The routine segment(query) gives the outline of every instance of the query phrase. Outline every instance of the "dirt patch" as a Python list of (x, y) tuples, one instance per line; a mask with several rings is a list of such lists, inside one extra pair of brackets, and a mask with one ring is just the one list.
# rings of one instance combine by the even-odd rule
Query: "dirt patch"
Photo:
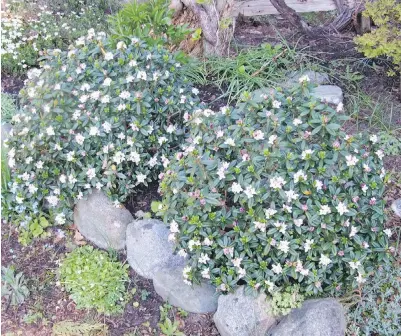
[[(11, 332), (21, 335), (38, 336), (52, 336), (52, 325), (58, 322), (68, 320), (79, 322), (89, 322), (106, 323), (110, 336), (122, 336), (131, 332), (136, 332), (136, 335), (145, 335), (154, 336), (158, 328), (157, 324), (160, 318), (160, 308), (164, 303), (154, 290), (152, 281), (139, 276), (130, 268), (130, 282), (127, 287), (129, 292), (136, 288), (135, 294), (127, 303), (123, 314), (110, 317), (98, 314), (94, 311), (78, 310), (74, 303), (62, 289), (56, 285), (57, 277), (58, 262), (73, 244), (69, 236), (55, 243), (54, 237), (46, 240), (37, 240), (27, 247), (21, 246), (18, 242), (18, 235), (14, 228), (7, 224), (3, 224), (2, 229), (1, 261), (3, 266), (7, 267), (14, 266), (17, 272), (22, 272), (29, 281), (28, 286), (31, 292), (27, 300), (22, 304), (16, 307), (9, 306), (3, 297), (2, 302), (2, 320), (1, 329), (2, 333)], [(186, 335), (201, 336), (218, 335), (212, 320), (212, 314), (190, 314), (186, 317), (181, 317), (176, 308), (171, 308), (169, 316), (180, 322), (180, 328)], [(126, 253), (121, 253), (117, 256), (122, 262), (126, 262)], [(134, 307), (133, 302), (138, 302), (140, 306)]]

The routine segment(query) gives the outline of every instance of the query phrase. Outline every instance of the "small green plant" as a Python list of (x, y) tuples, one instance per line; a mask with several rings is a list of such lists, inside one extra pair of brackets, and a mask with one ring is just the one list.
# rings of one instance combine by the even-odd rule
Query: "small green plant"
[(12, 96), (12, 95), (5, 93), (1, 92), (1, 121), (2, 123), (7, 122), (11, 122), (12, 118), (16, 113), (17, 115), (17, 108), (15, 100)]
[(123, 265), (119, 261), (111, 259), (106, 252), (95, 249), (90, 246), (84, 246), (76, 249), (67, 255), (60, 266), (60, 280), (62, 284), (70, 294), (79, 309), (84, 308), (95, 308), (98, 312), (108, 314), (108, 315), (118, 313), (122, 311), (125, 300), (126, 283), (128, 280), (128, 264)]
[(396, 264), (377, 269), (362, 288), (360, 296), (357, 301), (355, 306), (351, 307), (347, 313), (348, 325), (348, 335), (353, 336), (383, 335), (390, 336), (397, 336), (401, 335), (401, 267)]
[(382, 145), (384, 153), (387, 155), (401, 155), (401, 133), (400, 129), (395, 131), (384, 131), (379, 133), (380, 143)]
[(22, 272), (16, 273), (12, 267), (4, 267), (3, 265), (1, 277), (2, 281), (1, 296), (6, 298), (7, 302), (13, 306), (17, 306), (23, 303), (26, 299), (29, 296), (30, 292), (27, 285), (27, 281), (24, 276)]
[(175, 321), (173, 322), (168, 318), (165, 319), (165, 320), (159, 323), (158, 324), (159, 327), (162, 333), (166, 336), (185, 336), (185, 334), (179, 330), (179, 322)]
[(181, 308), (176, 309), (178, 310), (178, 314), (179, 316), (184, 318), (188, 316), (188, 312)]
[(44, 318), (44, 316), (42, 312), (40, 311), (29, 310), (28, 313), (25, 314), (23, 318), (24, 323), (29, 324), (33, 324), (38, 322)]
[(295, 51), (285, 45), (280, 44), (275, 46), (268, 44), (264, 44), (260, 47), (241, 50), (237, 55), (231, 58), (224, 58), (218, 57), (207, 59), (203, 65), (201, 61), (189, 63), (187, 76), (199, 84), (212, 84), (217, 85), (230, 102), (231, 101), (239, 98), (243, 92), (248, 91), (250, 92), (260, 88), (273, 86), (284, 79), (286, 72), (293, 66), (295, 57)]
[[(11, 175), (10, 170), (7, 163), (7, 154), (5, 149), (2, 145), (1, 148), (1, 190), (2, 194), (7, 192), (8, 187), (8, 183), (11, 179)], [(3, 208), (3, 211), (6, 212), (7, 210)]]
[(279, 290), (275, 291), (272, 295), (272, 299), (271, 304), (272, 314), (275, 316), (283, 316), (289, 314), (291, 310), (295, 308), (299, 308), (304, 300), (304, 296), (300, 293), (298, 284), (293, 286), (289, 286), (283, 290)]
[(146, 301), (151, 294), (151, 292), (149, 292), (145, 289), (143, 290), (141, 290), (141, 299), (142, 301)]
[(101, 335), (103, 336), (108, 335), (108, 328), (107, 324), (97, 323), (75, 322), (66, 320), (67, 321), (62, 321), (54, 324), (52, 329), (53, 333), (53, 336), (90, 336)]
[(364, 53), (367, 57), (372, 58), (384, 55), (392, 59), (394, 66), (394, 70), (389, 70), (389, 75), (395, 75), (395, 71), (396, 71), (400, 71), (401, 63), (401, 31), (400, 27), (401, 23), (401, 3), (397, 0), (377, 0), (379, 1), (367, 2), (363, 14), (364, 15), (371, 18), (377, 27), (378, 28), (371, 32), (355, 38), (358, 50)]
[(134, 36), (146, 42), (150, 45), (164, 45), (168, 47), (175, 47), (190, 34), (191, 30), (185, 25), (177, 25), (172, 22), (173, 11), (169, 7), (169, 1), (163, 0), (152, 0), (143, 2), (133, 1), (128, 3), (116, 14), (110, 17), (112, 36), (118, 41)]
[(19, 241), (22, 245), (26, 246), (35, 238), (46, 238), (51, 234), (45, 230), (50, 226), (49, 222), (45, 217), (41, 216), (33, 219), (25, 224), (27, 225), (22, 225), (19, 234)]

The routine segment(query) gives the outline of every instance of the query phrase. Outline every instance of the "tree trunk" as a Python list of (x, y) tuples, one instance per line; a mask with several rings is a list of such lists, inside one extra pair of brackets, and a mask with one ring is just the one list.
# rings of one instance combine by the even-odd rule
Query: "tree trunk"
[[(193, 48), (197, 53), (201, 53), (205, 56), (223, 56), (228, 54), (230, 43), (233, 37), (235, 22), (235, 18), (232, 17), (232, 11), (234, 0), (172, 0), (170, 7), (175, 10), (175, 20), (184, 23), (183, 16), (187, 18), (192, 17), (191, 22), (186, 22), (193, 28), (202, 28), (202, 39), (200, 47)], [(185, 44), (190, 45), (190, 39), (186, 39)], [(188, 12), (192, 13), (193, 15), (189, 14)]]
[[(270, 0), (273, 5), (280, 14), (291, 24), (300, 31), (311, 37), (319, 37), (324, 36), (330, 34), (337, 33), (346, 28), (352, 20), (354, 12), (354, 10), (349, 8), (345, 5), (343, 0), (335, 0), (339, 14), (331, 23), (325, 26), (321, 27), (312, 27), (307, 24), (296, 12), (285, 3), (285, 0)], [(363, 6), (359, 6), (357, 10), (363, 10)]]

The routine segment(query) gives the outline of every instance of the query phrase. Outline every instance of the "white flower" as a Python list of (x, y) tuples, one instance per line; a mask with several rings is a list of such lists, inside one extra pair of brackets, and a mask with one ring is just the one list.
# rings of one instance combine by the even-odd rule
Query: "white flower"
[(376, 154), (379, 158), (381, 161), (384, 157), (384, 152), (382, 150), (378, 150), (375, 152)]
[(153, 167), (157, 165), (158, 163), (157, 156), (152, 157), (148, 162), (148, 165), (151, 167)]
[(109, 103), (110, 101), (110, 96), (108, 95), (106, 95), (101, 98), (101, 103), (104, 104)]
[(78, 133), (79, 134), (76, 134), (75, 138), (76, 142), (80, 145), (83, 145), (85, 138), (84, 136)]
[(298, 227), (301, 227), (303, 223), (303, 219), (294, 219), (294, 225)]
[(183, 249), (181, 249), (178, 251), (178, 255), (185, 258), (187, 256), (187, 252)]
[(28, 189), (31, 194), (35, 194), (36, 193), (38, 189), (35, 185), (31, 184), (28, 186)]
[(129, 63), (130, 68), (131, 67), (133, 67), (137, 66), (137, 64), (136, 60), (131, 60)]
[(266, 209), (265, 210), (265, 215), (267, 219), (269, 219), (277, 213), (278, 212), (274, 209), (270, 208)]
[(119, 164), (123, 162), (124, 160), (125, 162), (125, 154), (120, 151), (117, 151), (114, 155), (112, 159), (116, 164)]
[(301, 156), (303, 160), (307, 159), (308, 158), (313, 154), (314, 150), (308, 149), (303, 151)]
[(368, 186), (364, 184), (361, 189), (362, 189), (362, 190), (365, 194), (368, 189)]
[(24, 198), (17, 196), (16, 197), (16, 201), (18, 204), (22, 204), (24, 200)]
[(63, 213), (59, 213), (61, 214), (56, 215), (55, 220), (56, 223), (60, 225), (61, 225), (65, 224), (66, 220), (65, 215)]
[(203, 253), (202, 252), (198, 260), (200, 262), (198, 263), (206, 264), (207, 264), (207, 263), (210, 259), (208, 255)]
[(370, 140), (373, 144), (377, 143), (378, 139), (377, 135), (372, 135), (370, 136)]
[(86, 174), (90, 181), (92, 179), (96, 176), (96, 173), (95, 168), (88, 168)]
[(225, 144), (229, 145), (230, 146), (235, 146), (235, 143), (233, 139), (231, 138), (227, 138), (224, 143)]
[(279, 264), (274, 264), (276, 265), (272, 265), (272, 271), (277, 274), (281, 274), (283, 270), (281, 265)]
[(349, 237), (354, 237), (358, 231), (359, 231), (357, 227), (351, 226), (351, 231), (349, 235)]
[(266, 230), (266, 223), (258, 222), (259, 221), (254, 221), (255, 228), (263, 232), (267, 231)]
[(237, 268), (238, 274), (240, 279), (243, 278), (246, 274), (246, 270), (242, 268)]
[(329, 257), (323, 254), (322, 253), (320, 259), (319, 264), (320, 264), (324, 266), (325, 266), (329, 265), (332, 261), (333, 260), (329, 259)]
[(201, 276), (206, 279), (210, 279), (210, 269), (208, 268), (206, 268), (201, 271)]
[(55, 135), (55, 134), (54, 130), (52, 126), (50, 126), (46, 129), (46, 133), (50, 136)]
[(277, 248), (284, 253), (287, 254), (289, 250), (289, 242), (284, 240), (283, 240), (281, 241), (280, 241), (278, 246)]
[(110, 86), (112, 82), (111, 78), (105, 78), (104, 83), (103, 81), (103, 86), (109, 87)]
[(364, 275), (360, 273), (359, 272), (357, 277), (355, 277), (355, 280), (360, 284), (362, 284), (366, 282), (366, 279), (362, 276)]
[(300, 181), (306, 181), (307, 179), (307, 177), (305, 173), (301, 170), (300, 170), (294, 174), (294, 183), (298, 183)]
[(272, 104), (273, 108), (280, 108), (281, 106), (281, 102), (274, 100)]
[(191, 267), (189, 266), (185, 266), (183, 270), (183, 276), (186, 280), (187, 278), (188, 280), (189, 274), (191, 271)]
[(171, 124), (167, 127), (167, 130), (166, 128), (167, 133), (171, 134), (176, 131), (176, 126)]
[(147, 79), (147, 75), (145, 71), (138, 71), (137, 76), (138, 79), (146, 80)]
[(296, 126), (301, 125), (302, 124), (302, 120), (298, 118), (297, 118), (293, 120), (293, 125)]
[(285, 191), (285, 192), (287, 199), (288, 202), (292, 202), (292, 200), (296, 200), (299, 196), (299, 194), (297, 194), (293, 191), (295, 190), (288, 190), (290, 191)]
[(346, 158), (346, 163), (348, 167), (355, 166), (358, 161), (359, 161), (355, 156), (351, 155), (347, 155)]
[(163, 136), (159, 138), (158, 137), (158, 141), (159, 145), (161, 145), (167, 142), (169, 140), (165, 137)]
[(276, 177), (272, 177), (270, 180), (270, 187), (274, 189), (282, 189), (283, 185), (286, 183), (284, 179), (282, 177), (278, 176)]
[(130, 93), (127, 91), (122, 91), (119, 96), (120, 98), (124, 99), (128, 99), (130, 97)]
[(112, 60), (114, 56), (113, 57), (113, 53), (109, 52), (107, 52), (104, 56), (106, 61)]
[(315, 184), (316, 190), (321, 190), (323, 186), (323, 182), (322, 182), (319, 180), (315, 180)]
[(106, 132), (104, 133), (108, 133), (110, 132), (112, 128), (110, 123), (106, 121), (102, 124), (103, 130)]
[(356, 262), (351, 261), (350, 263), (349, 261), (350, 268), (353, 269), (358, 269), (359, 267), (360, 265), (361, 267), (361, 263), (360, 261), (356, 261)]
[(170, 223), (170, 232), (173, 233), (178, 233), (180, 232), (179, 229), (178, 223), (174, 220)]
[(211, 241), (208, 237), (206, 237), (203, 242), (202, 244), (207, 246), (211, 246), (213, 243), (212, 239)]
[(74, 160), (74, 158), (75, 152), (73, 151), (69, 151), (71, 152), (68, 152), (66, 156), (67, 160), (68, 161), (70, 162)]
[(275, 222), (273, 225), (280, 230), (278, 231), (281, 232), (283, 234), (287, 233), (286, 232), (287, 225), (283, 222)]
[(370, 165), (364, 164), (363, 163), (363, 168), (365, 172), (370, 172), (371, 170), (372, 169), (368, 166)]
[(342, 202), (338, 202), (340, 203), (336, 206), (336, 208), (338, 212), (341, 216), (348, 212), (349, 212), (349, 210), (346, 205), (346, 204)]
[(336, 111), (338, 112), (342, 112), (343, 110), (344, 105), (343, 104), (341, 101), (337, 106)]
[(193, 247), (200, 246), (201, 246), (201, 243), (197, 240), (190, 240), (188, 243), (188, 247), (190, 250), (191, 251), (195, 248)]
[(268, 143), (271, 145), (273, 145), (276, 139), (277, 139), (277, 135), (271, 135), (270, 137), (269, 135)]
[(301, 76), (299, 79), (299, 83), (308, 82), (310, 82), (310, 79), (308, 75), (303, 75), (305, 76)]
[(82, 95), (79, 99), (80, 102), (83, 103), (84, 103), (88, 100), (89, 96), (87, 95)]
[(289, 213), (293, 212), (292, 211), (292, 207), (285, 204), (283, 206), (283, 210)]
[(255, 196), (257, 193), (254, 187), (250, 186), (247, 186), (244, 192), (247, 196), (248, 198), (252, 198), (254, 194)]
[(232, 185), (232, 189), (231, 187), (233, 193), (237, 194), (243, 191), (243, 190), (240, 184), (236, 182), (235, 181)]
[(144, 183), (146, 179), (147, 175), (141, 173), (136, 176), (138, 183)]
[(89, 135), (92, 136), (96, 136), (100, 135), (100, 129), (99, 131), (98, 127), (94, 126), (91, 126), (89, 131)]
[(81, 115), (81, 112), (78, 110), (76, 110), (73, 114), (72, 119), (74, 120), (78, 120)]
[(267, 289), (269, 292), (273, 292), (274, 287), (274, 283), (268, 280), (265, 280), (264, 282), (268, 288)]
[(307, 252), (311, 249), (311, 245), (312, 245), (314, 241), (313, 239), (311, 240), (307, 239), (303, 246), (304, 246), (305, 253), (306, 252)]
[(44, 162), (40, 160), (41, 161), (38, 161), (35, 165), (38, 169), (42, 169), (43, 167)]
[(386, 229), (382, 231), (390, 238), (392, 236), (392, 232), (391, 229)]
[(50, 205), (50, 206), (55, 207), (56, 207), (59, 201), (59, 198), (57, 196), (53, 195), (51, 196), (47, 196), (46, 198)]
[(321, 205), (321, 207), (319, 213), (321, 215), (326, 215), (331, 213), (331, 210), (329, 206), (327, 205)]
[(258, 130), (257, 129), (254, 133), (253, 131), (253, 136), (255, 140), (263, 140), (264, 138), (264, 133), (262, 131)]
[(90, 85), (88, 83), (84, 83), (83, 85), (82, 83), (80, 90), (83, 91), (89, 91), (90, 89)]
[(134, 162), (136, 164), (138, 164), (140, 161), (140, 156), (136, 151), (132, 151), (134, 152), (131, 152), (128, 158), (128, 160)]
[(126, 105), (124, 104), (119, 104), (117, 107), (118, 110), (121, 111), (126, 109)]
[(119, 41), (116, 46), (117, 49), (120, 50), (128, 48), (126, 47), (128, 46), (124, 43), (126, 42), (120, 41)]
[(66, 175), (62, 174), (61, 174), (59, 178), (59, 181), (62, 183), (66, 183), (67, 178)]

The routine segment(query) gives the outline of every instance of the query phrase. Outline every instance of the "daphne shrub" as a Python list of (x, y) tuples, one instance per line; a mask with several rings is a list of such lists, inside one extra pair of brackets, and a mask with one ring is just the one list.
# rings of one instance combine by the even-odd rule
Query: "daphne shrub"
[(126, 284), (129, 280), (128, 275), (128, 264), (124, 265), (110, 257), (105, 251), (95, 249), (91, 246), (84, 246), (76, 249), (72, 252), (67, 254), (65, 258), (61, 262), (59, 270), (60, 276), (60, 283), (70, 294), (71, 299), (77, 304), (77, 308), (96, 309), (99, 313), (112, 314), (117, 313), (123, 310), (123, 304), (125, 300), (126, 288)]
[(323, 293), (338, 294), (348, 287), (364, 283), (366, 274), (389, 259), (390, 250), (388, 240), (392, 230), (384, 230), (383, 195), (385, 173), (382, 160), (384, 154), (377, 144), (377, 135), (372, 137), (347, 135), (341, 130), (340, 121), (347, 118), (339, 113), (342, 103), (336, 109), (317, 101), (311, 95), (307, 77), (303, 77), (300, 84), (288, 91), (270, 91), (265, 94), (244, 95), (244, 100), (234, 110), (224, 106), (220, 112), (205, 110), (193, 114), (189, 121), (191, 131), (187, 142), (171, 161), (161, 180), (162, 202), (157, 209), (171, 229), (170, 240), (175, 241), (178, 254), (190, 258), (183, 274), (188, 284), (207, 279), (222, 291), (230, 291), (240, 284), (246, 284), (248, 291), (259, 289), (271, 292), (278, 287), (299, 284), (301, 293), (309, 295)]
[(160, 47), (149, 47), (135, 38), (127, 46), (123, 41), (113, 48), (103, 33), (95, 34), (91, 29), (87, 36), (78, 40), (67, 53), (54, 49), (43, 61), (42, 68), (31, 72), (29, 81), (21, 92), (24, 111), (13, 116), (14, 130), (8, 144), (8, 164), (11, 169), (11, 180), (10, 191), (5, 200), (10, 210), (13, 223), (21, 224), (21, 231), (28, 227), (33, 217), (42, 211), (48, 216), (51, 224), (64, 224), (71, 219), (73, 204), (86, 196), (95, 188), (103, 191), (114, 201), (117, 207), (131, 194), (156, 178), (161, 168), (169, 163), (167, 157), (179, 144), (183, 135), (182, 124), (184, 113), (190, 113), (198, 105), (197, 90), (189, 86), (181, 75), (179, 62), (174, 55)]

